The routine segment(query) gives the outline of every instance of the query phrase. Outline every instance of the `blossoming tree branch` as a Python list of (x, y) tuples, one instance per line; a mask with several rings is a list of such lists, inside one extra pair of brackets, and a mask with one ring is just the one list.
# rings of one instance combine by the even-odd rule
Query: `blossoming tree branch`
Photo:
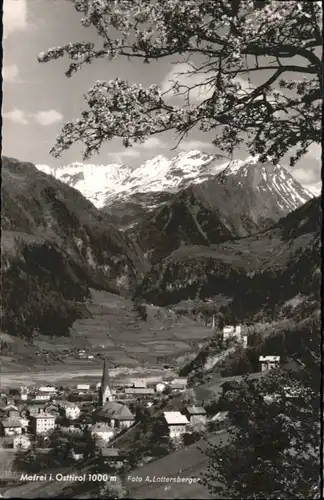
[[(69, 0), (82, 16), (81, 22), (84, 27), (94, 27), (98, 35), (98, 44), (79, 41), (53, 48), (39, 55), (39, 62), (46, 62), (63, 57), (70, 59), (66, 74), (69, 78), (85, 65), (102, 58), (108, 61), (118, 58), (142, 60), (144, 64), (169, 58), (186, 66), (185, 74), (175, 78), (168, 89), (164, 91), (156, 84), (147, 88), (118, 79), (107, 81), (96, 81), (85, 97), (85, 108), (79, 117), (65, 124), (51, 152), (54, 156), (58, 156), (76, 142), (83, 142), (85, 159), (99, 151), (103, 143), (113, 138), (121, 138), (125, 147), (144, 142), (149, 136), (172, 130), (180, 142), (192, 129), (213, 133), (214, 146), (230, 155), (243, 142), (251, 155), (270, 156), (275, 163), (288, 152), (292, 155), (290, 161), (293, 166), (307, 151), (311, 144), (321, 142), (322, 49), (322, 8), (320, 2), (300, 1), (204, 0)], [(198, 102), (191, 97), (198, 89), (202, 97)], [(261, 83), (252, 83), (256, 76)]]

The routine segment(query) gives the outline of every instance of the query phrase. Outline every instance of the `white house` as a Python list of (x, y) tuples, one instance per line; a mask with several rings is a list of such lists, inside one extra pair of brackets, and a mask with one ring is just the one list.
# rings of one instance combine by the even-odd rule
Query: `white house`
[(145, 380), (141, 379), (136, 379), (138, 380), (134, 380), (132, 384), (133, 387), (138, 389), (142, 388), (146, 388), (147, 386), (147, 384)]
[(223, 329), (223, 340), (226, 340), (234, 336), (235, 332), (235, 330), (234, 326), (225, 326)]
[(34, 397), (34, 400), (39, 401), (49, 401), (51, 398), (51, 394), (47, 393), (46, 393), (38, 392), (40, 393), (36, 393)]
[(106, 442), (110, 441), (114, 436), (114, 431), (112, 427), (111, 427), (106, 423), (96, 423), (91, 429), (91, 434), (95, 437), (101, 439)]
[(32, 432), (35, 434), (43, 434), (49, 432), (55, 428), (55, 423), (56, 417), (53, 415), (43, 412), (41, 412), (31, 417), (31, 424)]
[(264, 371), (278, 368), (279, 366), (280, 360), (280, 356), (259, 356), (259, 361), (261, 365), (261, 371)]
[(28, 398), (28, 393), (29, 391), (27, 387), (21, 387), (20, 390), (20, 396), (21, 400), (26, 401)]
[(55, 394), (56, 392), (56, 388), (53, 386), (42, 386), (37, 389), (39, 390), (37, 391), (46, 393)]
[(155, 387), (155, 391), (159, 393), (160, 393), (164, 392), (166, 388), (166, 384), (162, 382), (158, 382)]
[(170, 439), (175, 439), (179, 438), (186, 432), (187, 426), (189, 423), (187, 417), (182, 414), (178, 411), (169, 411), (164, 413), (164, 419), (168, 429)]
[(90, 384), (78, 384), (77, 386), (77, 390), (90, 390)]
[(65, 415), (66, 418), (70, 420), (77, 420), (80, 415), (81, 411), (78, 405), (72, 402), (66, 401), (63, 401), (59, 402), (59, 407), (63, 408)]

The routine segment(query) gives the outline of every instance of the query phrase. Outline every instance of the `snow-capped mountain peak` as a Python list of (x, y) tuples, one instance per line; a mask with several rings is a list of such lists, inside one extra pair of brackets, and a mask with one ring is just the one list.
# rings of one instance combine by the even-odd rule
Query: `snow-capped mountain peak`
[(195, 150), (190, 150), (182, 153), (170, 159), (162, 155), (157, 155), (136, 168), (123, 164), (92, 165), (77, 162), (54, 169), (46, 165), (37, 165), (38, 169), (51, 175), (77, 189), (99, 208), (112, 206), (118, 201), (127, 201), (132, 196), (141, 194), (146, 196), (150, 193), (155, 196), (159, 193), (175, 193), (191, 185), (198, 184), (210, 179), (214, 179), (219, 176), (234, 177), (236, 185), (243, 182), (249, 184), (258, 190), (271, 190), (278, 198), (278, 203), (282, 203), (287, 209), (292, 210), (304, 203), (313, 196), (298, 183), (285, 168), (279, 165), (274, 165), (270, 162), (260, 163), (258, 157), (249, 157), (244, 160), (236, 160), (220, 164), (218, 158), (214, 155)]
[(105, 201), (107, 196), (107, 192), (113, 191), (118, 186), (122, 184), (124, 180), (130, 176), (133, 170), (130, 166), (123, 164), (112, 164), (104, 165), (86, 164), (75, 162), (69, 165), (57, 168), (52, 168), (46, 165), (36, 165), (37, 168), (45, 173), (49, 174), (81, 192), (87, 198), (96, 206), (100, 208), (105, 205)]
[(279, 207), (287, 213), (296, 209), (313, 197), (313, 194), (302, 186), (298, 181), (296, 181), (287, 168), (277, 164), (275, 165), (269, 160), (263, 163), (259, 162), (259, 157), (250, 157), (245, 160), (232, 162), (224, 169), (220, 175), (222, 177), (234, 177), (236, 186), (243, 186), (263, 193), (265, 198), (270, 197), (275, 200)]

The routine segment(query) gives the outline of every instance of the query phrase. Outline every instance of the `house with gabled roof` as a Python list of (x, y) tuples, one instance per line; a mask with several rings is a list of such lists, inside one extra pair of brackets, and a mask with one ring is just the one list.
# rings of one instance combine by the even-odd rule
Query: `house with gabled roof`
[(2, 435), (7, 436), (12, 436), (20, 434), (22, 434), (22, 425), (19, 419), (17, 418), (6, 418), (2, 420), (1, 421), (0, 423), (1, 427)]
[(207, 415), (206, 411), (203, 407), (199, 406), (191, 405), (193, 406), (187, 406), (184, 411), (185, 416), (187, 417), (190, 424), (201, 423), (205, 423), (207, 420)]
[(126, 405), (113, 401), (107, 401), (101, 410), (97, 413), (96, 418), (98, 421), (110, 423), (109, 424), (111, 427), (126, 428), (130, 427), (135, 421), (135, 417)]
[(171, 439), (175, 439), (179, 438), (186, 432), (189, 422), (186, 416), (179, 411), (167, 411), (163, 413), (164, 422), (168, 429), (169, 436)]

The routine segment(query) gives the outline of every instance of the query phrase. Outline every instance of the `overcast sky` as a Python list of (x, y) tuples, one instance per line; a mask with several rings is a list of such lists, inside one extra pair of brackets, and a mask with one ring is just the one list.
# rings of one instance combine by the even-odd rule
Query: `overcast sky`
[[(86, 66), (69, 80), (64, 73), (67, 68), (67, 61), (62, 59), (44, 64), (38, 63), (37, 58), (39, 53), (53, 47), (72, 41), (96, 40), (96, 35), (89, 28), (85, 29), (80, 24), (80, 16), (69, 2), (62, 0), (4, 0), (4, 21), (3, 104), (2, 154), (38, 164), (63, 165), (76, 161), (82, 161), (82, 146), (75, 146), (63, 154), (60, 159), (55, 159), (48, 154), (64, 122), (78, 116), (84, 107), (83, 96), (97, 79), (109, 80), (117, 77), (148, 86), (154, 83), (165, 84), (169, 80), (171, 72), (178, 72), (170, 60), (145, 65), (139, 61), (129, 62), (125, 60), (101, 61)], [(119, 161), (136, 166), (158, 154), (162, 154), (169, 157), (175, 156), (180, 150), (197, 149), (210, 153), (215, 152), (210, 135), (193, 132), (176, 151), (170, 150), (176, 145), (176, 138), (170, 133), (153, 137), (140, 147), (129, 149), (123, 148), (119, 139), (109, 141), (103, 148), (100, 155), (92, 157), (87, 163), (111, 163)], [(293, 170), (294, 176), (305, 185), (312, 185), (320, 180), (320, 146), (312, 148), (309, 153)], [(237, 155), (244, 158), (249, 154), (241, 150)]]

